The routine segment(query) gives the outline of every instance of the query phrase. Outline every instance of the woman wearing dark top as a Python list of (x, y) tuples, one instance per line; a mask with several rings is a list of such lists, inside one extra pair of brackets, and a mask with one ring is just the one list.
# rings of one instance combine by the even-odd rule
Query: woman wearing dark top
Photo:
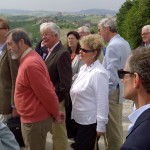
[[(79, 71), (80, 67), (84, 64), (80, 61), (79, 57), (80, 45), (79, 43), (80, 37), (78, 33), (79, 32), (73, 31), (71, 31), (67, 33), (67, 48), (71, 55), (72, 65), (72, 77), (73, 81), (74, 79), (77, 75)], [(74, 125), (73, 121), (71, 119), (71, 114), (72, 106), (71, 101), (70, 99), (70, 103), (69, 107), (66, 108), (66, 126), (68, 134), (68, 138), (72, 138), (75, 139), (77, 131), (75, 130), (77, 130), (75, 126)]]

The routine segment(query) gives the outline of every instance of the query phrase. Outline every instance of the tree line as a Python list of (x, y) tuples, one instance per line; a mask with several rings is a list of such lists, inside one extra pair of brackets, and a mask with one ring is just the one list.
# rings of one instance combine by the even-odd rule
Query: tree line
[(119, 10), (119, 11), (116, 16), (117, 19), (118, 29), (119, 34), (123, 36), (130, 44), (132, 49), (134, 49), (142, 44), (141, 33), (141, 28), (145, 25), (150, 24), (150, 0), (127, 0), (121, 7)]

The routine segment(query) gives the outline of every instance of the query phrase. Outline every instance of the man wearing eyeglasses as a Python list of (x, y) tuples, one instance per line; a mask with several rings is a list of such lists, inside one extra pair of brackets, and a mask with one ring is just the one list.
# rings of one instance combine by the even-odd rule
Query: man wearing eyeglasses
[[(65, 107), (67, 107), (69, 102), (69, 91), (71, 86), (72, 80), (72, 74), (71, 61), (69, 52), (63, 45), (60, 40), (60, 29), (58, 25), (52, 22), (47, 22), (49, 23), (42, 23), (40, 27), (40, 31), (42, 39), (42, 44), (47, 47), (48, 51), (48, 53), (46, 57), (45, 58), (45, 62), (47, 66), (50, 77), (52, 82), (55, 87), (55, 91), (58, 97), (60, 110), (65, 113)], [(61, 124), (59, 124), (53, 123), (52, 126), (52, 130), (51, 130), (53, 142), (53, 150), (67, 150), (68, 144), (68, 140), (66, 127), (65, 123)]]
[(142, 28), (141, 35), (142, 39), (144, 43), (143, 47), (144, 46), (150, 46), (150, 25), (146, 25)]
[(108, 123), (106, 127), (106, 134), (108, 141), (108, 149), (111, 150), (119, 150), (119, 149), (123, 142), (123, 136), (122, 117), (122, 109), (123, 109), (122, 105), (124, 98), (123, 100), (122, 93), (122, 84), (118, 77), (117, 70), (123, 68), (124, 68), (125, 62), (131, 51), (129, 44), (129, 43), (118, 34), (117, 31), (116, 21), (112, 18), (103, 18), (98, 25), (99, 34), (101, 35), (105, 42), (109, 42), (106, 48), (106, 51), (105, 56), (102, 63), (104, 67), (107, 71), (110, 77), (109, 82), (109, 119)]
[(7, 33), (9, 29), (9, 25), (7, 20), (5, 18), (1, 17), (0, 18), (0, 119), (2, 122), (6, 122), (11, 116), (16, 117), (17, 115), (16, 108), (15, 110), (14, 103), (14, 94), (15, 82), (17, 74), (18, 68), (18, 63), (16, 60), (12, 60), (10, 55), (7, 50), (6, 45), (6, 41), (5, 36)]
[(79, 30), (77, 30), (80, 36), (81, 39), (83, 37), (90, 34), (90, 30), (89, 27), (85, 26), (82, 26), (77, 29)]
[(149, 139), (150, 131), (150, 68), (150, 49), (149, 45), (148, 47), (139, 47), (138, 49), (134, 50), (130, 57), (128, 59), (125, 66), (124, 70), (119, 70), (118, 73), (119, 77), (122, 79), (123, 85), (123, 97), (134, 101), (136, 108), (136, 110), (129, 115), (129, 119), (131, 123), (131, 125), (129, 131), (130, 131), (127, 137), (125, 142), (120, 149), (121, 150), (136, 150), (150, 150), (150, 137)]

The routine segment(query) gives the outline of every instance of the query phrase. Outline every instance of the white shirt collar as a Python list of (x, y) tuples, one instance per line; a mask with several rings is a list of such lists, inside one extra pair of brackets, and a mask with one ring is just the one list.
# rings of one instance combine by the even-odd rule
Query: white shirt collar
[(49, 56), (56, 46), (60, 41), (58, 41), (50, 50), (48, 47), (48, 54), (46, 58), (45, 57), (45, 61)]

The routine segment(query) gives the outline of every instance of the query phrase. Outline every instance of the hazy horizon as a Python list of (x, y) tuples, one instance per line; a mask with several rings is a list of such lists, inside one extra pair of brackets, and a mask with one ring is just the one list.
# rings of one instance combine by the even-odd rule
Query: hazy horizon
[(37, 10), (54, 11), (64, 11), (74, 12), (82, 10), (91, 9), (106, 9), (118, 11), (121, 6), (126, 0), (116, 0), (116, 3), (114, 3), (114, 0), (85, 0), (87, 1), (81, 0), (44, 0), (40, 1), (36, 0), (3, 0), (5, 1), (1, 1), (0, 5), (0, 9), (9, 9), (26, 10), (30, 10), (34, 11)]

